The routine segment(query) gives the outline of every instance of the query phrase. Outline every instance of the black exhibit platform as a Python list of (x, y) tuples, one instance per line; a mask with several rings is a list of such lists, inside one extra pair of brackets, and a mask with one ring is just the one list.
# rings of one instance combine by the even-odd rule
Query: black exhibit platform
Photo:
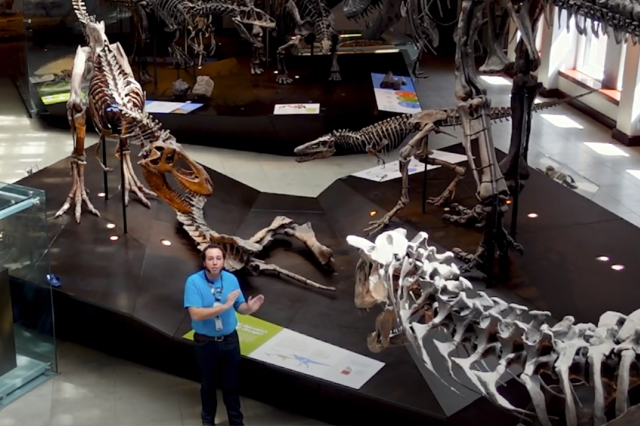
[[(148, 100), (182, 101), (172, 98), (172, 83), (179, 77), (193, 86), (198, 75), (209, 75), (215, 84), (211, 99), (198, 109), (187, 114), (154, 113), (154, 117), (177, 138), (180, 143), (289, 156), (294, 155), (294, 148), (335, 129), (358, 129), (397, 114), (378, 110), (370, 73), (393, 73), (400, 76), (410, 76), (404, 50), (390, 53), (339, 54), (342, 81), (328, 81), (331, 56), (293, 56), (287, 59), (289, 74), (295, 80), (289, 85), (277, 84), (273, 66), (268, 68), (262, 76), (251, 76), (249, 57), (235, 57), (207, 63), (199, 70), (190, 69), (179, 72), (167, 64), (157, 65), (158, 87), (151, 83), (144, 85)], [(274, 115), (275, 104), (295, 104), (299, 103), (320, 103), (320, 114), (288, 115)], [(42, 107), (48, 111), (42, 117), (52, 126), (69, 129), (65, 102)]]
[[(238, 276), (246, 296), (264, 293), (267, 302), (255, 316), (287, 328), (384, 362), (385, 366), (358, 391), (245, 358), (242, 369), (242, 393), (249, 397), (332, 424), (384, 424), (515, 425), (518, 418), (494, 407), (484, 398), (471, 399), (466, 406), (453, 413), (439, 397), (440, 391), (425, 380), (407, 348), (389, 349), (378, 354), (369, 353), (365, 338), (373, 328), (378, 309), (363, 315), (353, 305), (354, 268), (358, 258), (356, 250), (345, 243), (349, 234), (361, 235), (374, 210), (379, 218), (395, 204), (400, 191), (400, 180), (379, 183), (351, 177), (333, 183), (316, 199), (262, 193), (209, 169), (216, 190), (206, 205), (206, 220), (216, 231), (248, 237), (280, 215), (286, 215), (299, 222), (311, 222), (319, 240), (335, 250), (336, 273), (325, 273), (311, 261), (300, 243), (277, 239), (265, 258), (292, 271), (338, 289), (336, 293), (317, 292), (272, 276)], [(54, 290), (56, 335), (141, 364), (198, 381), (199, 377), (191, 343), (181, 337), (190, 330), (189, 317), (182, 308), (184, 278), (199, 268), (198, 252), (165, 203), (153, 200), (149, 210), (133, 198), (127, 210), (129, 233), (123, 235), (118, 172), (109, 176), (110, 199), (106, 202), (95, 195), (102, 190), (102, 173), (100, 167), (87, 167), (87, 185), (101, 218), (84, 212), (81, 224), (76, 224), (70, 213), (58, 219), (52, 217), (66, 199), (71, 183), (67, 159), (20, 180), (19, 184), (46, 190), (51, 244), (48, 254), (53, 272), (61, 278), (63, 286)], [(558, 318), (571, 313), (579, 321), (597, 322), (598, 316), (610, 309), (628, 314), (638, 307), (632, 295), (639, 266), (632, 261), (633, 248), (640, 237), (640, 229), (533, 170), (521, 197), (519, 241), (525, 245), (525, 257), (512, 254), (512, 280), (505, 285), (521, 298), (501, 287), (487, 291), (510, 301), (530, 300), (529, 306), (549, 310)], [(455, 246), (473, 251), (481, 233), (442, 221), (442, 209), (429, 207), (427, 215), (420, 212), (421, 175), (411, 175), (411, 201), (392, 224), (407, 228), (410, 238), (420, 229), (428, 232), (432, 241), (449, 249)], [(441, 168), (428, 172), (428, 195), (437, 195), (452, 178), (448, 172)], [(473, 187), (467, 177), (459, 186), (455, 200), (464, 204), (472, 202)], [(626, 267), (621, 271), (613, 271), (609, 264), (595, 260), (601, 254)], [(520, 400), (519, 386), (509, 386), (500, 392)], [(530, 211), (540, 215), (534, 220), (526, 216)], [(161, 239), (171, 240), (171, 246), (162, 245)]]

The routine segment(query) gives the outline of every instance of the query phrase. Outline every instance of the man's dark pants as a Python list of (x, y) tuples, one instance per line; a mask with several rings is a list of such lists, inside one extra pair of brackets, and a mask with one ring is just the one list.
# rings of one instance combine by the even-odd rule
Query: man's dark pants
[(219, 382), (223, 395), (223, 399), (227, 412), (230, 426), (243, 426), (243, 417), (241, 410), (238, 385), (241, 356), (240, 345), (237, 330), (218, 341), (210, 337), (200, 335), (196, 333), (194, 337), (196, 354), (202, 375), (201, 388), (202, 420), (204, 425), (214, 425), (217, 406), (216, 386)]

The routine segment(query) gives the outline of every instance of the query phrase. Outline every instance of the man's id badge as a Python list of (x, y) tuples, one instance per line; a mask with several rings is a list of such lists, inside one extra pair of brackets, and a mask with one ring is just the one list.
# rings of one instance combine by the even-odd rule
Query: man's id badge
[[(215, 317), (214, 321), (215, 323), (215, 327), (216, 331), (220, 331), (223, 329), (223, 325), (222, 320), (220, 317)], [(223, 306), (222, 305), (221, 303), (216, 301), (213, 306), (215, 307), (219, 306)]]

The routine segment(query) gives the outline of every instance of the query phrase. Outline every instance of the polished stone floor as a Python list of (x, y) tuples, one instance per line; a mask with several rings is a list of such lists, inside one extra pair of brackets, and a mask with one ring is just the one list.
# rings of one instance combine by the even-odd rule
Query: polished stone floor
[[(67, 343), (59, 345), (60, 374), (0, 411), (0, 425), (154, 425), (199, 425), (197, 384), (148, 369)], [(640, 148), (627, 148), (612, 141), (610, 131), (570, 107), (562, 106), (535, 115), (531, 141), (530, 162), (534, 167), (541, 158), (565, 165), (564, 171), (593, 188), (585, 196), (640, 227)], [(291, 157), (280, 157), (199, 147), (180, 141), (197, 161), (263, 191), (296, 195), (316, 196), (336, 179), (376, 165), (376, 158), (366, 155), (332, 158), (298, 165)], [(69, 155), (73, 146), (69, 133), (48, 129), (36, 120), (27, 118), (22, 101), (9, 80), (0, 78), (0, 182), (11, 183), (23, 178), (29, 171), (45, 167)], [(426, 108), (440, 108), (453, 106), (452, 76), (435, 67), (430, 78), (417, 84)], [(244, 400), (247, 425), (290, 425), (321, 424), (310, 420), (302, 419), (251, 400)], [(509, 82), (494, 78), (486, 82), (495, 106), (508, 105)], [(509, 123), (499, 123), (493, 126), (496, 147), (503, 150), (507, 149)], [(440, 148), (460, 142), (447, 136), (438, 135), (430, 138), (432, 148)], [(88, 144), (95, 143), (96, 135), (88, 135)], [(386, 156), (389, 161), (396, 159), (396, 153)], [(96, 163), (89, 161), (90, 167), (99, 167)]]

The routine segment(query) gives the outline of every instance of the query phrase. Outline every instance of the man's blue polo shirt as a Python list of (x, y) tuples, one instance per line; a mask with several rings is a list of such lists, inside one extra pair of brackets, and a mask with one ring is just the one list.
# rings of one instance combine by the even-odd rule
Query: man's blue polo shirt
[[(213, 307), (216, 300), (214, 293), (220, 298), (220, 303), (224, 303), (230, 293), (240, 289), (238, 280), (234, 275), (226, 271), (222, 270), (219, 278), (210, 282), (206, 276), (204, 269), (187, 277), (185, 286), (184, 299), (184, 308), (192, 307), (205, 308)], [(244, 296), (241, 292), (234, 304), (233, 309), (228, 309), (219, 316), (222, 321), (222, 330), (216, 330), (215, 323), (215, 317), (199, 321), (192, 320), (192, 328), (197, 333), (213, 337), (227, 335), (233, 332), (236, 328), (238, 324), (236, 311), (241, 304), (245, 302)]]

